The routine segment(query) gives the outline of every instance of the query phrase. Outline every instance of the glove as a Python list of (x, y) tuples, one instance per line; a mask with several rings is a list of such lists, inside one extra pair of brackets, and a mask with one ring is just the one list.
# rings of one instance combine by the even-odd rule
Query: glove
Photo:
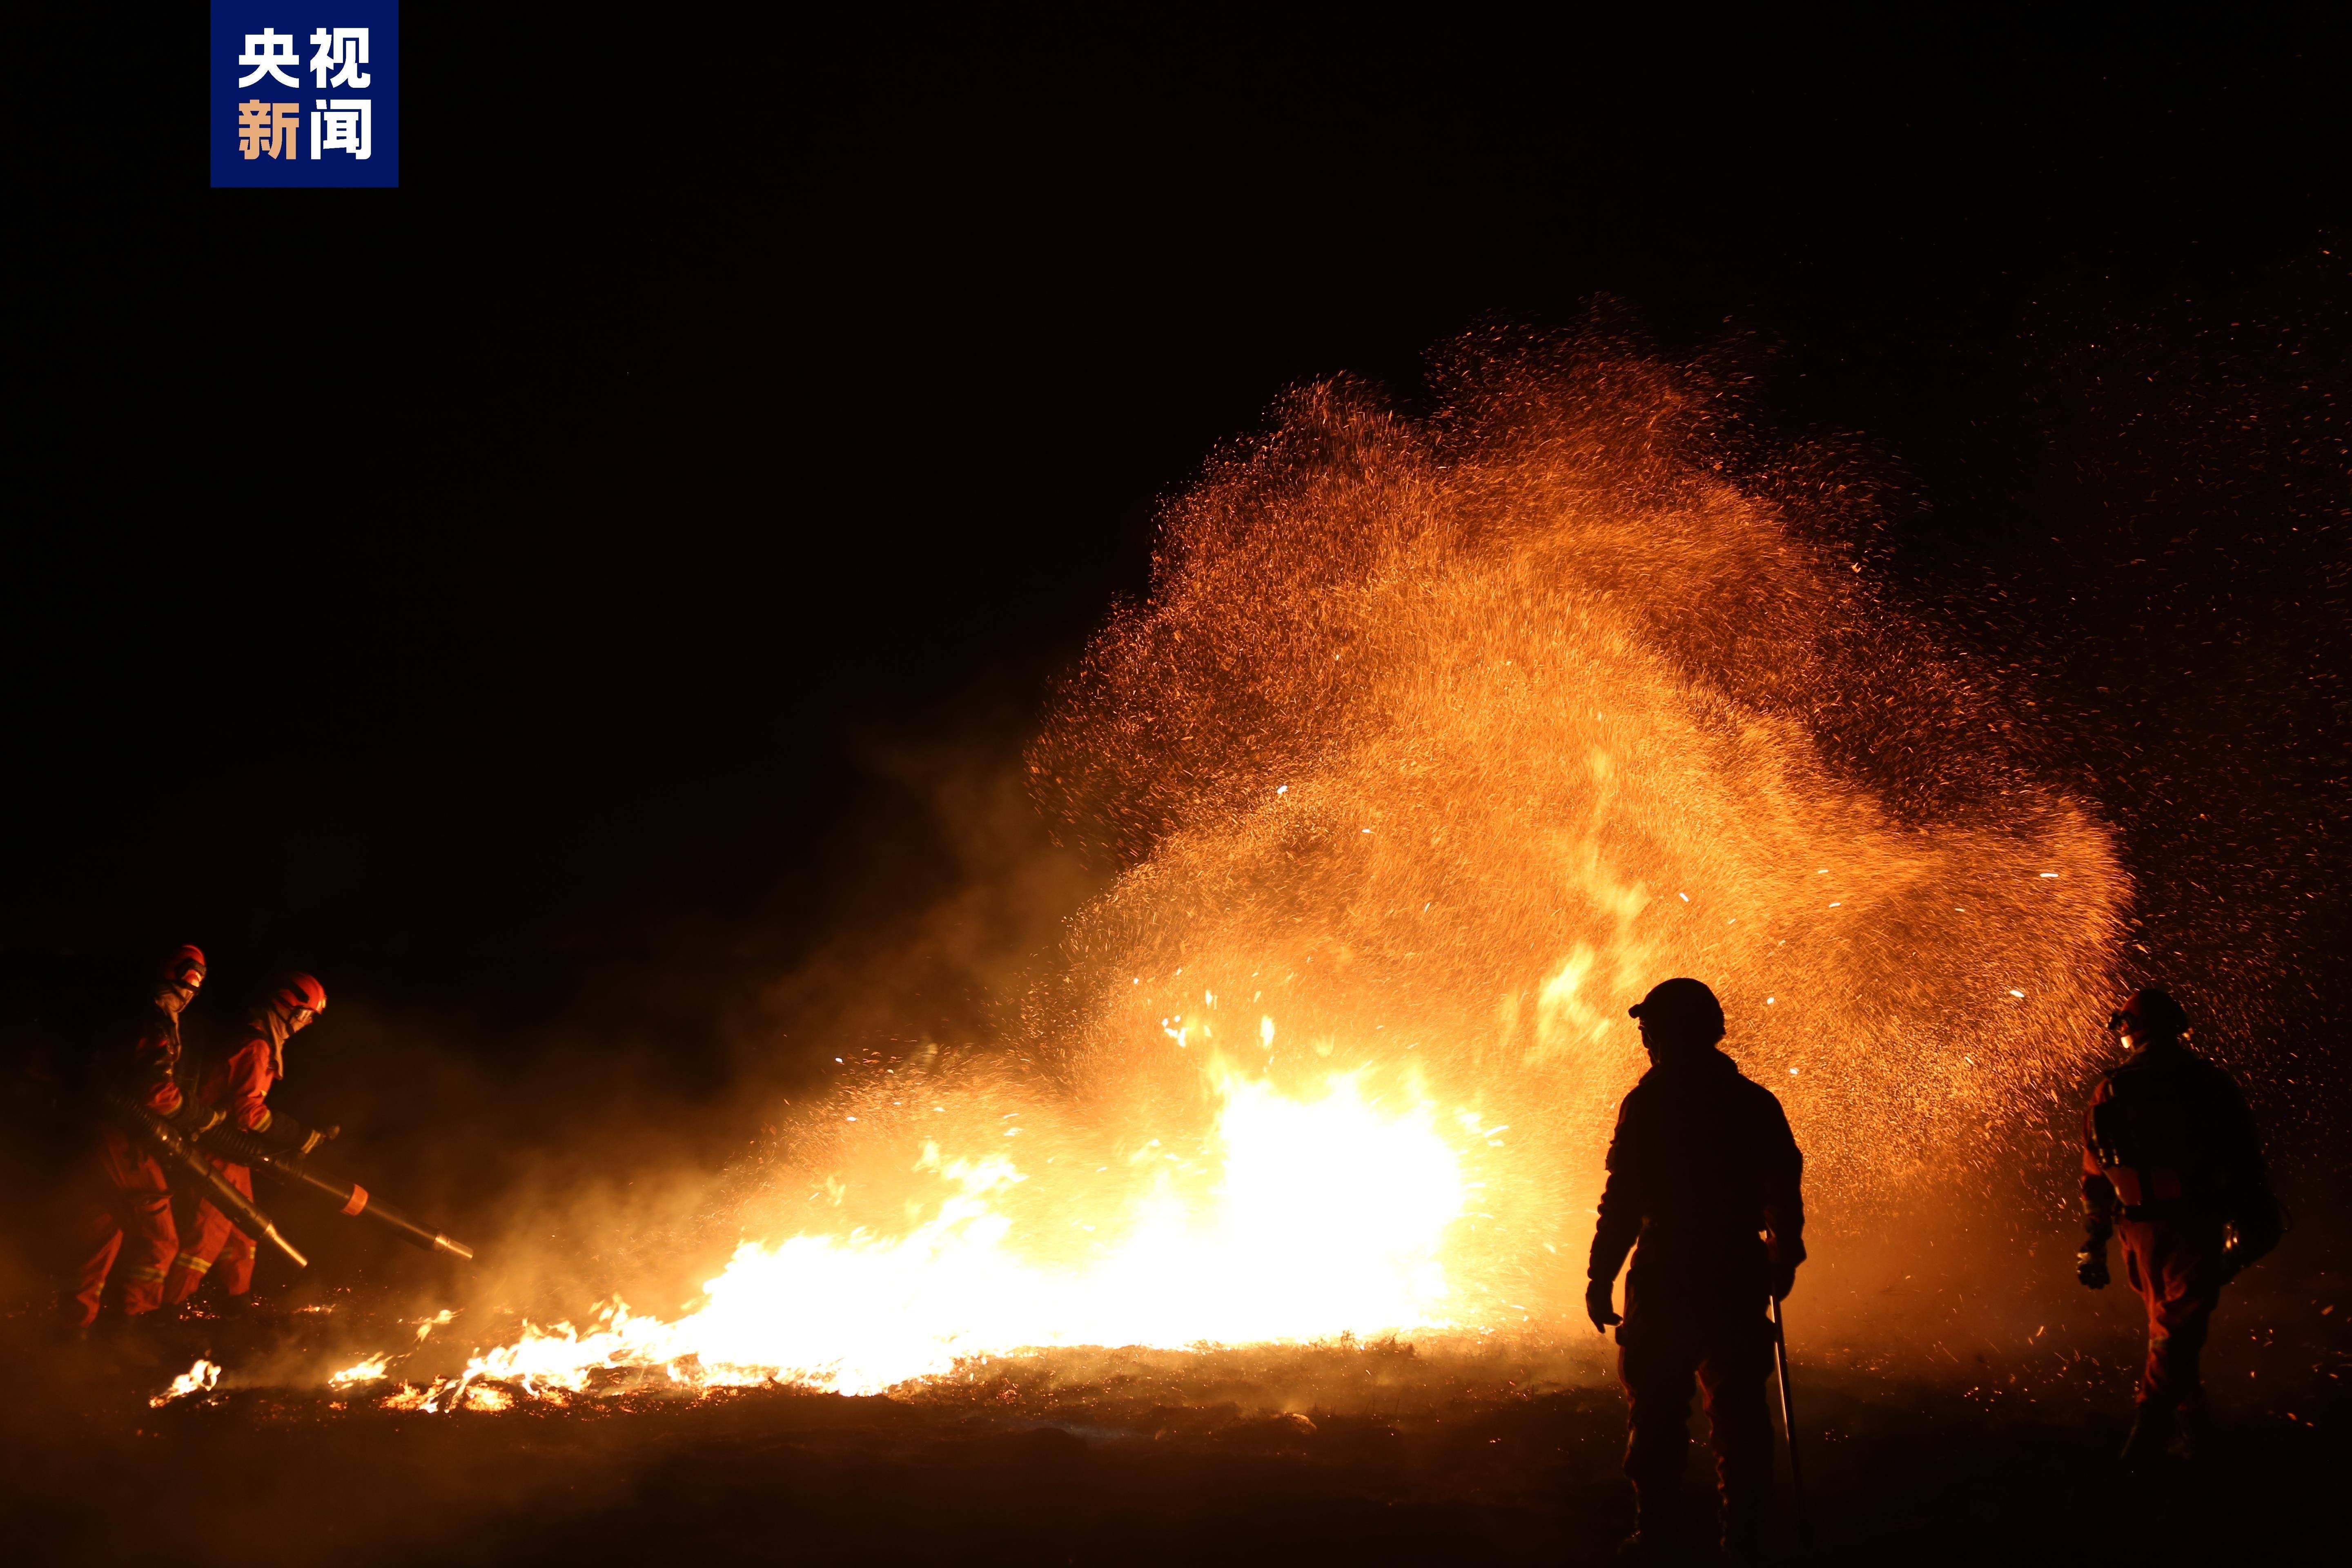
[(184, 1095), (179, 1109), (166, 1119), (180, 1131), (190, 1138), (198, 1137), (222, 1121), (225, 1113), (215, 1109), (197, 1103), (191, 1095)]
[(2285, 1227), (2284, 1214), (2274, 1196), (2265, 1187), (2253, 1193), (2231, 1217), (2226, 1227), (2222, 1261), (2227, 1278), (2232, 1278), (2271, 1252), (2284, 1237)]
[(1792, 1292), (1797, 1265), (1776, 1262), (1769, 1266), (1769, 1289), (1772, 1299), (1776, 1300), (1784, 1300)]
[(2095, 1290), (2105, 1288), (2111, 1280), (2105, 1245), (2088, 1246), (2077, 1255), (2077, 1279), (2083, 1286)]
[(1597, 1331), (1605, 1332), (1610, 1326), (1621, 1323), (1623, 1319), (1613, 1310), (1612, 1298), (1613, 1280), (1594, 1278), (1589, 1282), (1586, 1293), (1586, 1306), (1588, 1313)]
[(311, 1152), (321, 1142), (338, 1135), (340, 1127), (311, 1128), (287, 1114), (273, 1109), (268, 1128), (254, 1136), (277, 1153), (298, 1160)]

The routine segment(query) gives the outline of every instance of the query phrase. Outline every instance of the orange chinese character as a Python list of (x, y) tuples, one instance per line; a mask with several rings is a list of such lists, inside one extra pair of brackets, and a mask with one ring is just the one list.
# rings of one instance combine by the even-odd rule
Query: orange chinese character
[(257, 159), (265, 151), (272, 159), (298, 157), (300, 116), (298, 103), (271, 103), (257, 100), (238, 104), (238, 142), (242, 156), (248, 161)]
[(271, 105), (257, 99), (238, 104), (238, 141), (242, 157), (248, 161), (257, 160), (266, 141), (273, 141)]

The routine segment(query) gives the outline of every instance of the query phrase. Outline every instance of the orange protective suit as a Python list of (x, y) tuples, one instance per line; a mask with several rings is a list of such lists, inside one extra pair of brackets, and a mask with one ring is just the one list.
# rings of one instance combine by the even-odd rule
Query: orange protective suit
[[(195, 1205), (185, 1244), (173, 1260), (162, 1289), (164, 1301), (175, 1305), (184, 1300), (216, 1269), (224, 1294), (241, 1297), (250, 1289), (257, 1241), (237, 1228), (206, 1198)], [(266, 1036), (256, 1033), (228, 1054), (204, 1064), (194, 1090), (199, 1104), (223, 1112), (227, 1125), (244, 1133), (267, 1134), (274, 1122), (266, 1098), (278, 1078), (278, 1051)], [(250, 1168), (217, 1156), (206, 1156), (230, 1184), (250, 1197), (252, 1191)]]
[[(79, 1262), (60, 1309), (69, 1324), (86, 1328), (96, 1320), (109, 1277), (119, 1257), (124, 1265), (120, 1301), (125, 1317), (143, 1316), (162, 1303), (166, 1270), (179, 1244), (164, 1173), (153, 1156), (120, 1126), (102, 1123), (78, 1179), (84, 1195), (73, 1241)], [(159, 1008), (149, 1008), (98, 1036), (98, 1076), (102, 1090), (132, 1100), (163, 1116), (175, 1116), (182, 1109), (182, 1095), (173, 1076), (181, 1052), (177, 1022)]]

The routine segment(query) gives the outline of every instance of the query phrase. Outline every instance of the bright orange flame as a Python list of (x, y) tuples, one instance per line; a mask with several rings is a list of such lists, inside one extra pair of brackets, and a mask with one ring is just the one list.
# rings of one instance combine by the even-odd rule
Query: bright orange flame
[(1332, 1075), (1320, 1097), (1305, 1101), (1223, 1071), (1212, 1186), (1190, 1194), (1164, 1172), (1120, 1214), (1098, 1216), (1120, 1235), (1077, 1267), (1055, 1267), (1024, 1255), (997, 1199), (1030, 1176), (1010, 1156), (947, 1160), (931, 1145), (920, 1164), (952, 1190), (933, 1216), (902, 1237), (802, 1235), (773, 1247), (744, 1244), (694, 1311), (669, 1321), (608, 1305), (592, 1330), (527, 1331), (517, 1342), (473, 1358), (466, 1377), (578, 1392), (600, 1371), (651, 1368), (694, 1385), (781, 1381), (861, 1394), (947, 1371), (960, 1356), (1049, 1345), (1097, 1344), (1163, 1346), (1371, 1334), (1447, 1323), (1454, 1301), (1441, 1254), (1468, 1196), (1460, 1157), (1425, 1100), (1388, 1110), (1367, 1098), (1359, 1074)]
[(151, 1407), (161, 1407), (176, 1400), (194, 1394), (211, 1391), (216, 1384), (223, 1370), (221, 1366), (200, 1357), (188, 1371), (176, 1376), (164, 1393), (150, 1399)]

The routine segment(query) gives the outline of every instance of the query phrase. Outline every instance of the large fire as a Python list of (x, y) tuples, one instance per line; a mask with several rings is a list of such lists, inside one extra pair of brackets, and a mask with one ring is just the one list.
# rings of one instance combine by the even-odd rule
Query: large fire
[(1591, 344), (1561, 355), (1468, 344), (1441, 375), (1444, 412), (1416, 423), (1342, 385), (1298, 394), (1273, 436), (1223, 462), (1169, 513), (1150, 599), (1113, 619), (1030, 756), (1039, 798), (1126, 869), (1071, 925), (1063, 968), (1025, 1006), (1027, 1079), (898, 1063), (810, 1114), (781, 1177), (740, 1215), (751, 1239), (678, 1317), (606, 1305), (590, 1329), (535, 1330), (475, 1356), (466, 1377), (561, 1397), (625, 1368), (698, 1384), (770, 1381), (869, 1392), (944, 1371), (961, 1355), (1066, 1343), (1169, 1346), (1518, 1324), (1573, 1297), (1612, 1106), (1643, 1066), (1624, 1007), (1662, 977), (1697, 974), (1725, 1000), (1731, 1053), (1788, 1105), (1826, 1225), (1898, 1199), (1920, 1167), (1984, 1165), (2028, 1103), (2073, 1073), (2104, 991), (2126, 889), (2104, 827), (2021, 762), (2010, 710), (1873, 593), (1856, 563), (1811, 538), (1800, 473), (1768, 500), (1720, 472), (1720, 400), (1695, 378)]
[(1066, 1249), (1076, 1260), (1057, 1264), (1012, 1242), (1013, 1218), (995, 1200), (1028, 1177), (1010, 1157), (946, 1160), (927, 1147), (922, 1164), (949, 1193), (930, 1216), (900, 1237), (802, 1235), (775, 1245), (744, 1244), (694, 1311), (670, 1321), (608, 1304), (591, 1331), (535, 1331), (471, 1360), (465, 1377), (510, 1383), (530, 1393), (579, 1392), (601, 1371), (655, 1368), (682, 1381), (718, 1385), (781, 1381), (848, 1393), (870, 1393), (949, 1370), (959, 1356), (988, 1351), (1067, 1344), (1181, 1345), (1313, 1338), (1442, 1325), (1454, 1306), (1441, 1253), (1471, 1194), (1462, 1161), (1426, 1100), (1386, 1109), (1368, 1097), (1355, 1075), (1339, 1075), (1316, 1100), (1293, 1100), (1261, 1082), (1227, 1077), (1213, 1139), (1215, 1171), (1194, 1188), (1163, 1166), (1134, 1199), (1100, 1215), (1100, 1243)]

